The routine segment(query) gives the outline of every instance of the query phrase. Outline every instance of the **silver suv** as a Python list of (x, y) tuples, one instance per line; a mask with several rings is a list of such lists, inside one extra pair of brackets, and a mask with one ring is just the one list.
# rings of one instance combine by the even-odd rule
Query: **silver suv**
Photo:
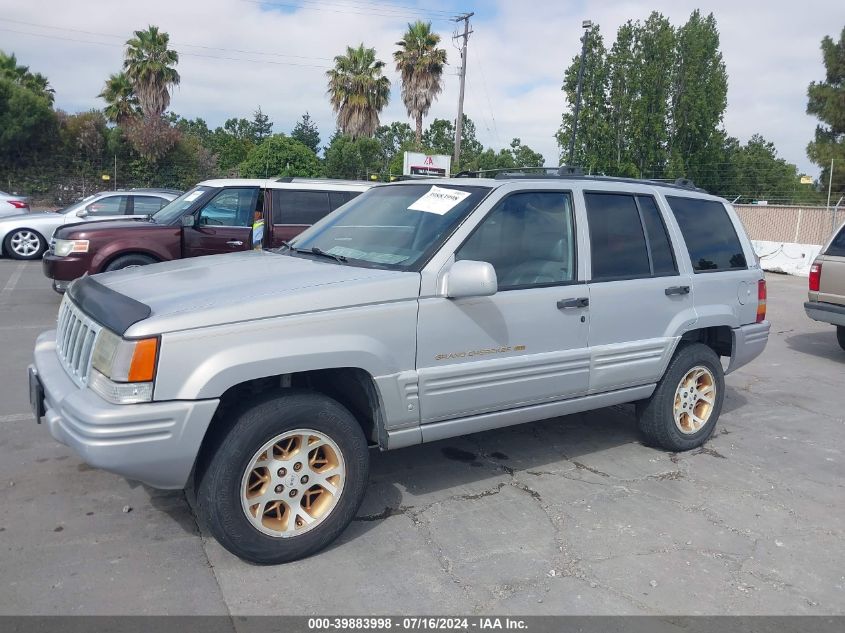
[(563, 174), (552, 177), (463, 178), (399, 182), (370, 189), (278, 249), (197, 258), (85, 277), (72, 284), (61, 305), (57, 328), (38, 337), (30, 379), (31, 402), (53, 437), (75, 449), (88, 463), (159, 488), (195, 487), (198, 512), (214, 536), (232, 553), (257, 563), (279, 563), (314, 553), (335, 539), (355, 515), (366, 489), (370, 446), (384, 450), (634, 401), (645, 440), (674, 452), (701, 446), (713, 432), (725, 395), (724, 376), (762, 353), (770, 331), (765, 316), (765, 282), (750, 243), (731, 205), (686, 183), (670, 184)]

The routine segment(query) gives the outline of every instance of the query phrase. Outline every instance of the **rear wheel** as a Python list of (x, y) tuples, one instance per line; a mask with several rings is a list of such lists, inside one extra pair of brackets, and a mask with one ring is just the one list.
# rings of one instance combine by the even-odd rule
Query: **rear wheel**
[(129, 254), (117, 258), (107, 265), (104, 270), (106, 272), (124, 269), (125, 268), (144, 266), (149, 264), (156, 263), (156, 260), (151, 257), (141, 254)]
[(46, 241), (41, 234), (36, 231), (29, 229), (18, 229), (8, 234), (4, 242), (4, 248), (5, 252), (15, 259), (24, 260), (32, 260), (40, 258), (47, 249), (47, 245)]
[(232, 553), (248, 561), (263, 564), (278, 564), (307, 556), (327, 546), (346, 528), (360, 505), (366, 488), (369, 456), (366, 440), (359, 424), (349, 411), (335, 401), (318, 393), (292, 392), (285, 395), (266, 398), (240, 414), (229, 432), (204, 454), (198, 470), (197, 511), (216, 539)]
[(711, 436), (721, 411), (724, 397), (724, 375), (720, 359), (710, 347), (700, 343), (683, 345), (677, 350), (664, 375), (650, 398), (638, 404), (637, 410), (640, 428), (650, 443), (672, 451), (685, 451), (702, 445)]
[(840, 346), (845, 351), (845, 326), (837, 326), (837, 339)]

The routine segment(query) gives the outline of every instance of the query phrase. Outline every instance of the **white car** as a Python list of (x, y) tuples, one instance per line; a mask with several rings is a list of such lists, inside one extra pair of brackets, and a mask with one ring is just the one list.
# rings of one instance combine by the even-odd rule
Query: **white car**
[(29, 212), (29, 206), (28, 199), (25, 197), (13, 195), (0, 191), (0, 217)]
[(129, 217), (148, 217), (180, 195), (180, 191), (165, 189), (131, 189), (133, 190), (101, 192), (87, 197), (82, 200), (56, 212), (20, 213), (10, 216), (0, 217), (0, 255), (26, 260), (39, 259), (49, 246), (50, 239), (57, 228), (66, 224), (97, 220), (125, 219)]

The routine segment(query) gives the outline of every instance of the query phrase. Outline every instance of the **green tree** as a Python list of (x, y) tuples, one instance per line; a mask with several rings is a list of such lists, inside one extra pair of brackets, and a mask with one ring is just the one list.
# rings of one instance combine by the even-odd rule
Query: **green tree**
[(144, 115), (148, 117), (160, 117), (170, 104), (170, 89), (180, 84), (180, 77), (175, 67), (178, 63), (179, 57), (176, 51), (169, 48), (169, 35), (159, 30), (157, 26), (150, 25), (146, 30), (134, 32), (134, 37), (126, 42), (127, 47), (125, 53), (124, 70), (133, 87), (133, 91), (137, 96)]
[(523, 144), (520, 138), (514, 138), (510, 145), (510, 152), (513, 156), (514, 166), (518, 168), (527, 167), (543, 167), (546, 163), (543, 155), (533, 150), (528, 146)]
[(639, 174), (633, 152), (632, 141), (633, 107), (638, 91), (636, 79), (635, 40), (635, 25), (630, 20), (618, 29), (616, 38), (608, 56), (608, 137), (609, 149), (606, 173), (621, 176), (634, 177)]
[(845, 27), (836, 42), (829, 36), (824, 37), (821, 44), (821, 50), (826, 72), (824, 81), (811, 83), (808, 88), (808, 102), (806, 111), (820, 120), (821, 124), (816, 127), (814, 140), (807, 145), (807, 154), (810, 160), (822, 168), (821, 183), (826, 187), (831, 177), (830, 169), (832, 160), (834, 172), (832, 175), (833, 191), (840, 195), (845, 193)]
[(437, 47), (440, 42), (440, 36), (432, 32), (430, 22), (417, 21), (408, 25), (408, 29), (401, 40), (395, 44), (400, 47), (394, 54), (396, 69), (401, 75), (401, 94), (409, 117), (415, 121), (415, 141), (418, 146), (422, 143), (423, 118), (427, 115), (432, 104), (442, 90), (442, 73), (447, 60), (446, 50)]
[(14, 53), (7, 55), (0, 49), (0, 76), (10, 80), (14, 83), (46, 99), (49, 105), (53, 104), (55, 91), (50, 85), (48, 79), (40, 73), (34, 73), (30, 71), (28, 66), (19, 65), (16, 57)]
[(363, 42), (358, 48), (347, 47), (346, 54), (334, 57), (335, 67), (327, 72), (328, 82), (328, 95), (333, 109), (337, 116), (337, 125), (345, 134), (353, 138), (372, 137), (379, 125), (379, 115), (388, 102), (390, 94), (390, 81), (382, 75), (385, 62), (375, 59), (375, 49), (364, 47)]
[(291, 176), (308, 177), (316, 177), (322, 174), (320, 163), (313, 151), (300, 142), (283, 134), (274, 134), (263, 141), (252, 149), (240, 166), (241, 176), (262, 178)]
[(668, 161), (669, 130), (668, 126), (671, 80), (671, 71), (675, 58), (675, 33), (673, 27), (663, 15), (653, 12), (644, 24), (635, 24), (635, 62), (637, 70), (635, 76), (638, 86), (638, 93), (633, 105), (632, 146), (635, 163), (640, 177), (661, 177)]
[[(434, 119), (423, 135), (422, 145), (432, 153), (450, 156), (454, 155), (455, 128), (453, 122), (443, 119)], [(465, 113), (463, 119), (461, 153), (458, 165), (452, 165), (452, 171), (456, 172), (462, 169), (474, 169), (478, 158), (484, 150), (482, 145), (477, 139), (476, 127), (474, 123)]]
[(404, 152), (418, 149), (414, 132), (406, 122), (393, 122), (389, 125), (380, 126), (376, 131), (375, 138), (380, 143), (381, 162), (385, 169), (391, 173), (401, 173), (401, 164), (395, 172), (390, 166), (398, 156), (401, 163)]
[(124, 72), (111, 74), (108, 78), (102, 91), (98, 96), (107, 103), (103, 113), (109, 121), (119, 125), (140, 114), (139, 101), (133, 90), (132, 83)]
[(311, 118), (309, 113), (305, 112), (292, 130), (291, 137), (302, 143), (316, 153), (318, 152), (320, 141), (320, 136), (318, 128)]
[(263, 113), (259, 105), (258, 110), (254, 112), (252, 124), (251, 122), (253, 139), (255, 143), (259, 143), (270, 136), (272, 134), (273, 122), (269, 120), (269, 116)]
[(370, 174), (382, 172), (383, 166), (380, 159), (381, 155), (381, 146), (377, 139), (364, 137), (355, 139), (341, 133), (335, 133), (325, 149), (325, 172), (327, 177), (362, 180), (368, 178)]
[[(577, 135), (575, 141), (573, 162), (589, 173), (601, 173), (606, 171), (609, 140), (606, 95), (608, 79), (606, 51), (598, 25), (594, 25), (584, 34), (588, 39), (584, 67), (582, 86), (582, 106), (579, 114)], [(574, 57), (570, 66), (566, 69), (562, 88), (569, 104), (569, 110), (563, 114), (562, 123), (556, 136), (561, 150), (561, 164), (568, 162), (568, 148), (574, 124), (574, 112), (577, 90), (577, 81), (581, 59), (579, 55)]]
[(727, 103), (727, 73), (719, 47), (719, 35), (713, 14), (703, 17), (696, 9), (685, 25), (678, 29), (675, 62), (672, 73), (671, 108), (671, 121), (669, 133), (670, 168), (667, 175), (671, 177), (685, 176), (692, 179), (701, 186), (708, 188), (715, 186), (713, 167), (723, 159), (724, 135), (720, 130)]
[(47, 151), (56, 131), (56, 117), (47, 98), (43, 94), (39, 94), (6, 77), (0, 77), (0, 165), (18, 168), (27, 165), (36, 164)]

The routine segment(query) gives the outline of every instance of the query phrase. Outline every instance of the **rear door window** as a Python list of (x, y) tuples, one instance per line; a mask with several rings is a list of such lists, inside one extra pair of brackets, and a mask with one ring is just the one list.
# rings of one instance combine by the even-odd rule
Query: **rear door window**
[(329, 193), (325, 191), (301, 191), (282, 189), (275, 189), (273, 193), (273, 224), (312, 225), (324, 217), (330, 212)]
[(737, 232), (723, 204), (718, 201), (684, 197), (667, 196), (667, 200), (680, 228), (688, 249), (695, 273), (725, 270), (747, 269), (747, 262)]
[(669, 275), (677, 273), (677, 268), (667, 230), (659, 210), (653, 197), (640, 195), (636, 197), (648, 241), (654, 275)]
[(612, 193), (585, 193), (591, 247), (592, 277), (593, 281), (605, 281), (643, 277), (648, 277), (652, 275), (647, 245), (636, 201), (633, 195)]

